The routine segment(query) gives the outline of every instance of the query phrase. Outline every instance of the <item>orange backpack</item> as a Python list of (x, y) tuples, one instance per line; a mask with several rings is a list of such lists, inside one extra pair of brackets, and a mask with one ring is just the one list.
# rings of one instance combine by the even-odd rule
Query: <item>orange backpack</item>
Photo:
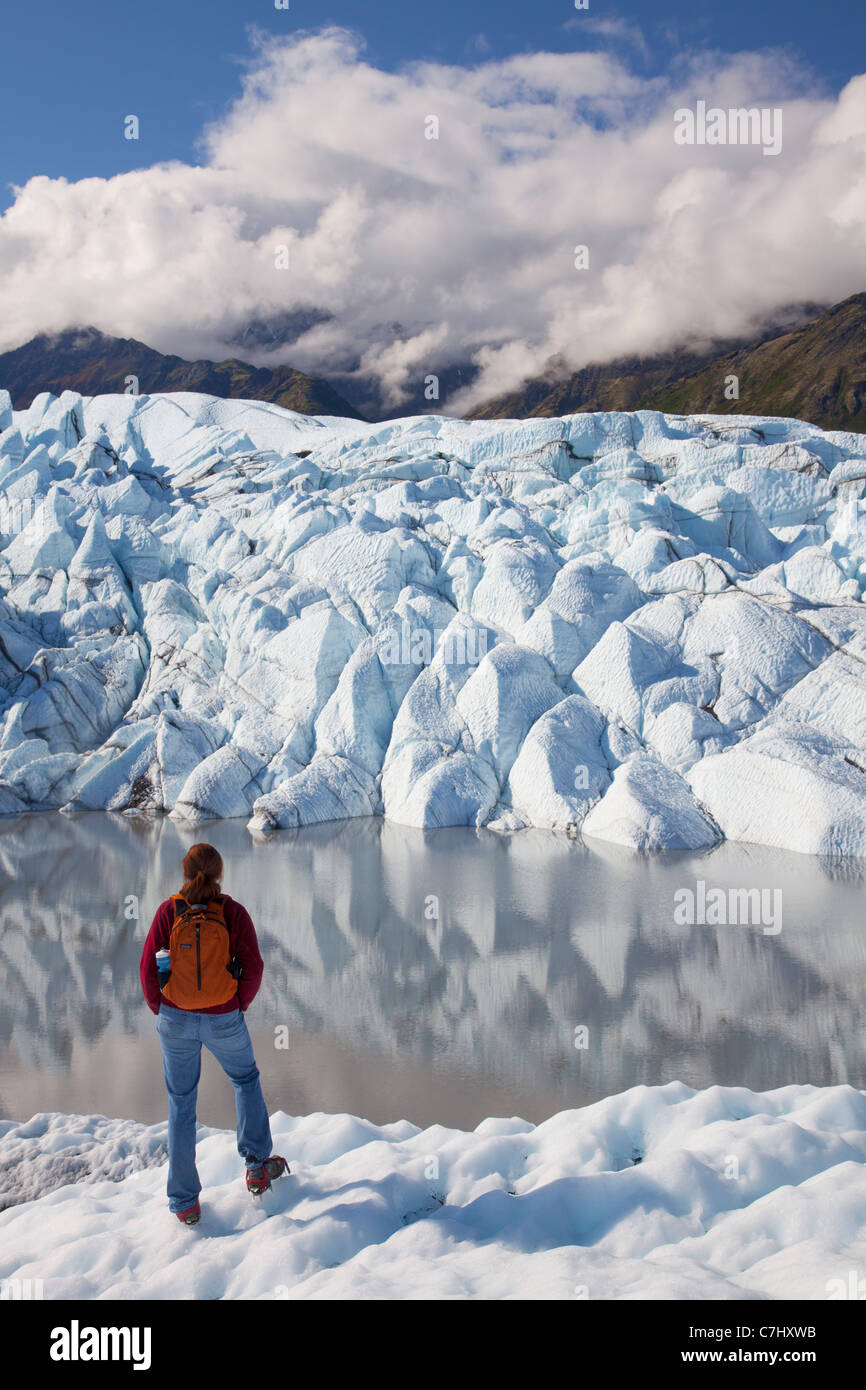
[(221, 898), (206, 903), (190, 904), (179, 894), (173, 894), (175, 916), (169, 943), (171, 975), (161, 992), (169, 1001), (182, 1009), (197, 1010), (228, 1002), (237, 992), (237, 980), (231, 972), (230, 935), (226, 924)]

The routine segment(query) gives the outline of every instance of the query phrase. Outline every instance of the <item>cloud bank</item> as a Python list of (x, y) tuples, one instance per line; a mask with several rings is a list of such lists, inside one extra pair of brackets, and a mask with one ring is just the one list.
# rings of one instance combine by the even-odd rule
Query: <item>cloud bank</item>
[[(10, 349), (35, 334), (85, 324), (189, 356), (238, 355), (232, 341), (248, 323), (314, 309), (310, 327), (288, 348), (243, 351), (262, 365), (283, 361), (316, 374), (376, 378), (384, 407), (395, 413), (428, 377), (471, 360), (480, 371), (471, 388), (430, 407), (456, 413), (543, 370), (553, 357), (576, 369), (594, 361), (755, 330), (782, 305), (808, 300), (833, 302), (866, 286), (866, 74), (829, 97), (784, 53), (680, 56), (665, 77), (639, 75), (629, 63), (636, 46), (615, 38), (602, 50), (527, 54), (460, 67), (421, 62), (390, 73), (367, 63), (359, 36), (334, 28), (278, 42), (257, 37), (241, 96), (221, 121), (202, 133), (199, 165), (174, 162), (75, 183), (39, 176), (28, 181), (0, 221), (0, 350)], [(771, 160), (754, 146), (681, 146), (674, 142), (674, 111), (700, 100), (719, 107), (770, 106), (784, 111), (784, 148)], [(588, 247), (589, 267), (575, 268), (576, 246)]]

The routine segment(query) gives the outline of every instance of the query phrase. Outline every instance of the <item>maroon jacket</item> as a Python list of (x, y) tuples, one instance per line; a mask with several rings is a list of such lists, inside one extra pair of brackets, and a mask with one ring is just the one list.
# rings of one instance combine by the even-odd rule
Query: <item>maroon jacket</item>
[[(259, 991), (264, 967), (253, 922), (244, 907), (223, 893), (221, 897), (226, 924), (230, 935), (230, 955), (238, 957), (243, 971), (236, 996), (224, 1003), (203, 1009), (197, 1012), (218, 1014), (232, 1011), (238, 1007), (244, 1012)], [(179, 1008), (161, 994), (155, 958), (157, 950), (168, 949), (171, 930), (174, 920), (174, 901), (170, 898), (161, 904), (156, 913), (143, 948), (140, 966), (140, 976), (143, 993), (149, 1007), (154, 1014), (158, 1014), (160, 1003), (172, 1008)]]

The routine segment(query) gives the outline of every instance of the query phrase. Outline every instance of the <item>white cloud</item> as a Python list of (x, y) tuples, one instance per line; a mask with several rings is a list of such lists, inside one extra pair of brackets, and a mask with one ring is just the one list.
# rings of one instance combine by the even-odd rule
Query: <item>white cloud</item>
[[(559, 355), (574, 368), (626, 352), (661, 350), (689, 337), (748, 332), (784, 303), (840, 299), (866, 285), (866, 76), (854, 79), (836, 99), (815, 93), (807, 76), (781, 54), (705, 55), (678, 64), (668, 79), (639, 77), (610, 52), (537, 53), (463, 67), (420, 63), (391, 74), (366, 63), (358, 37), (334, 28), (281, 43), (259, 40), (242, 96), (223, 120), (203, 133), (200, 166), (170, 163), (101, 180), (31, 179), (0, 221), (0, 349), (14, 346), (36, 333), (85, 323), (186, 355), (228, 356), (235, 331), (250, 320), (310, 306), (330, 313), (287, 351), (244, 353), (263, 363), (285, 360), (309, 372), (373, 372), (394, 410), (427, 376), (474, 356), (483, 369), (472, 399), (509, 389)], [(682, 147), (673, 141), (673, 111), (700, 98), (717, 105), (779, 105), (784, 111), (784, 151), (771, 160), (754, 147)], [(590, 270), (574, 269), (574, 246), (590, 246)], [(290, 269), (275, 268), (275, 250), (289, 245)], [(424, 138), (429, 116), (439, 118), (439, 140)], [(466, 408), (466, 396), (441, 403), (444, 409)]]
[(594, 17), (588, 11), (575, 15), (565, 22), (564, 28), (578, 32), (580, 36), (584, 35), (597, 36), (600, 40), (614, 44), (627, 45), (639, 52), (642, 57), (646, 58), (650, 57), (650, 49), (641, 26), (623, 17)]

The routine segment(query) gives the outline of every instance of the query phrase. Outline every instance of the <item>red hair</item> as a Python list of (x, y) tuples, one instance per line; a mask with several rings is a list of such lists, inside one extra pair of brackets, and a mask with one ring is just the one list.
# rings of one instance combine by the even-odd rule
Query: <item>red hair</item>
[(192, 846), (182, 861), (182, 868), (185, 880), (180, 891), (183, 898), (190, 903), (209, 901), (221, 894), (220, 882), (223, 872), (223, 862), (219, 853), (211, 844), (200, 843)]

